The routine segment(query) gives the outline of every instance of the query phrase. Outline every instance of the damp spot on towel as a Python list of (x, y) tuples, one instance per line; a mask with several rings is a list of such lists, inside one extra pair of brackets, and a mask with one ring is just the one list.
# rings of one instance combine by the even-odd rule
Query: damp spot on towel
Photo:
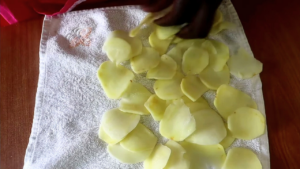
[(71, 48), (73, 48), (77, 47), (81, 45), (82, 46), (90, 46), (91, 42), (90, 33), (91, 35), (92, 29), (93, 28), (87, 27), (85, 28), (76, 28), (68, 34), (66, 38), (69, 40), (69, 44)]

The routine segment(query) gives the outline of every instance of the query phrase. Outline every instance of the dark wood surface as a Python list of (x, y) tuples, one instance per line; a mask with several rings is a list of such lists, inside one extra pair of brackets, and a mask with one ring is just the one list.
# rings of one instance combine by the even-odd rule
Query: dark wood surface
[[(281, 0), (250, 0), (246, 1), (236, 0), (232, 0), (240, 17), (250, 44), (255, 55), (258, 59), (264, 63), (264, 70), (261, 76), (263, 84), (263, 91), (266, 109), (271, 158), (271, 169), (300, 169), (300, 56), (300, 0), (294, 0), (287, 1)], [(1, 134), (1, 154), (0, 169), (22, 169), (25, 151), (27, 146), (32, 124), (38, 76), (38, 68), (39, 60), (38, 55), (40, 38), (42, 26), (42, 18), (34, 20), (23, 22), (12, 26), (1, 28), (0, 65), (0, 95), (1, 99), (0, 104)]]

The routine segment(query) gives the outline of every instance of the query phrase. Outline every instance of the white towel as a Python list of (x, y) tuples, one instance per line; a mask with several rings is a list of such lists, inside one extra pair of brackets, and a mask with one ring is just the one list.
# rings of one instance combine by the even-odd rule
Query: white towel
[[(111, 157), (106, 151), (106, 143), (98, 139), (98, 127), (102, 116), (104, 112), (110, 109), (118, 107), (118, 100), (111, 100), (106, 97), (104, 92), (100, 85), (96, 75), (99, 65), (107, 59), (106, 55), (102, 52), (101, 48), (105, 39), (111, 30), (123, 30), (128, 31), (137, 25), (142, 19), (147, 14), (135, 7), (117, 7), (113, 8), (97, 9), (71, 12), (66, 14), (54, 17), (45, 16), (40, 47), (40, 71), (32, 131), (25, 157), (24, 169), (137, 169), (142, 168), (142, 163), (134, 164), (123, 164)], [(234, 8), (230, 1), (226, 0), (222, 4), (220, 8), (226, 20), (237, 24), (237, 29), (233, 31), (225, 31), (220, 35), (215, 38), (224, 42), (230, 47), (231, 51), (235, 50), (240, 46), (251, 52), (249, 45), (241, 24)], [(247, 80), (240, 80), (232, 77), (231, 81), (231, 85), (251, 95), (255, 100), (260, 111), (265, 115), (263, 98), (260, 78), (257, 76)], [(258, 156), (262, 164), (264, 169), (270, 169), (268, 138), (266, 133), (262, 137), (249, 141), (236, 141), (233, 146), (243, 147), (247, 147), (253, 150)], [(141, 122), (152, 130), (163, 144), (166, 140), (158, 133), (158, 123), (153, 121), (151, 116), (143, 116)], [(148, 81), (142, 75), (137, 75), (136, 80), (144, 85), (153, 92), (152, 87), (153, 81)], [(215, 92), (209, 91), (205, 95), (212, 107), (212, 102)]]

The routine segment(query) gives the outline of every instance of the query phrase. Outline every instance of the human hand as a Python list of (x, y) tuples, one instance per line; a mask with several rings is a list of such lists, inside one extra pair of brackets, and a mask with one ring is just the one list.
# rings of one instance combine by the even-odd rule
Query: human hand
[(198, 38), (205, 38), (208, 34), (212, 26), (215, 13), (216, 10), (222, 1), (223, 0), (153, 0), (145, 6), (142, 6), (143, 9), (148, 12), (156, 12), (161, 10), (173, 4), (172, 10), (168, 14), (161, 18), (155, 21), (156, 24), (163, 26), (181, 25), (182, 24), (187, 23), (187, 25), (183, 27), (179, 33), (176, 33), (178, 37), (187, 39)]

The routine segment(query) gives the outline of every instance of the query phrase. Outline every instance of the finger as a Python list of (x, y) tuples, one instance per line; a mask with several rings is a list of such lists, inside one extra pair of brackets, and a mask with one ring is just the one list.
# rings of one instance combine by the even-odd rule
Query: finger
[(193, 18), (194, 14), (195, 16), (197, 12), (200, 7), (201, 3), (202, 0), (176, 0), (173, 5), (173, 7), (170, 13), (169, 13), (165, 16), (155, 21), (155, 23), (162, 26), (166, 26), (179, 25), (190, 22)]
[(153, 1), (154, 2), (147, 4), (149, 5), (143, 5), (142, 8), (144, 11), (149, 12), (157, 12), (162, 10), (170, 6), (171, 4), (172, 6), (173, 0), (157, 0)]
[(214, 15), (217, 8), (218, 7), (212, 6), (211, 6), (204, 1), (201, 6), (201, 7), (196, 15), (190, 24), (189, 24), (182, 29), (181, 30), (177, 35), (178, 37), (186, 39), (200, 38), (204, 38), (208, 35), (213, 23)]

